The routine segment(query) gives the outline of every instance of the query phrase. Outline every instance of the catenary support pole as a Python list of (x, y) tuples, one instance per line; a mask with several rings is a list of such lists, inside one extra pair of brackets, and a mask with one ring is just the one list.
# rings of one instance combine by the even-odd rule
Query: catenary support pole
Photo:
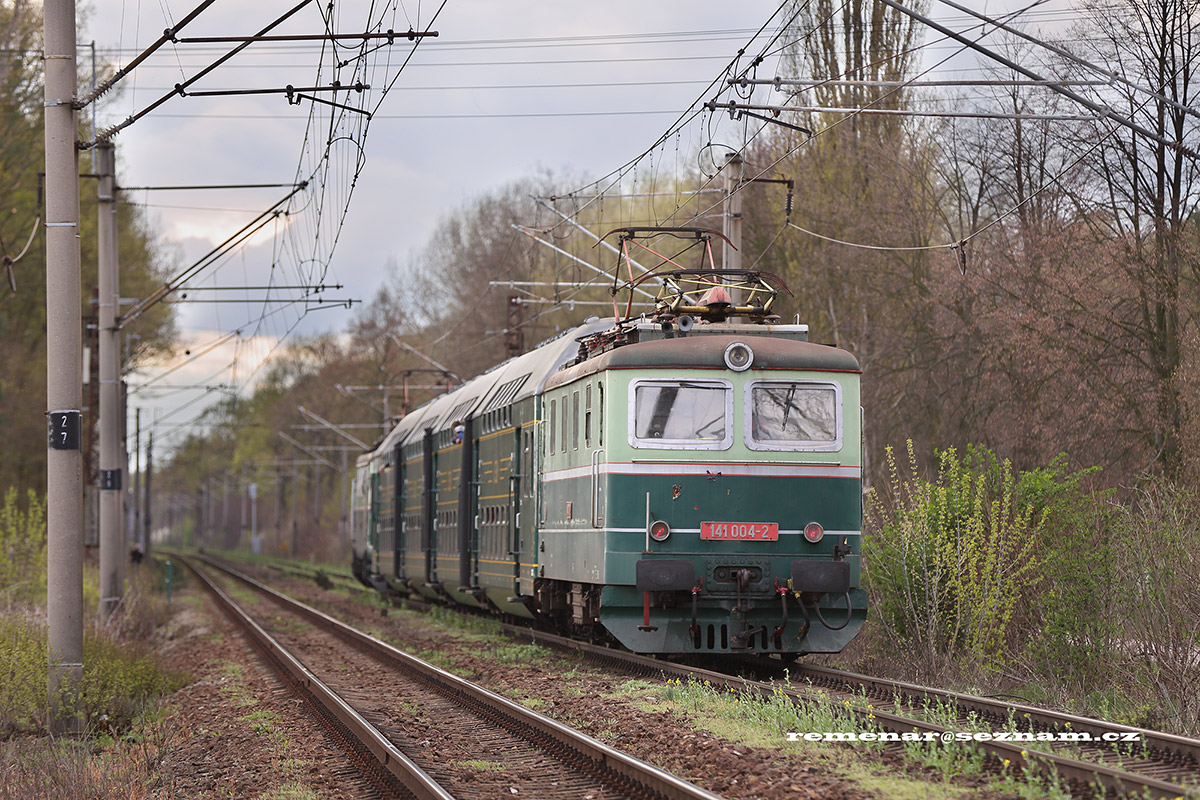
[[(348, 451), (344, 449), (341, 452), (341, 512), (339, 524), (339, 544), (349, 544), (348, 506), (349, 496), (348, 482), (349, 480)], [(400, 524), (398, 521), (396, 525), (397, 536), (399, 536)]]
[(140, 430), (140, 408), (136, 408), (135, 413), (134, 469), (132, 474), (133, 484), (133, 542), (141, 547), (145, 553), (146, 545), (142, 525), (142, 476)]
[(310, 496), (312, 500), (312, 518), (315, 526), (313, 536), (309, 538), (313, 543), (320, 534), (321, 489), (320, 482), (320, 463), (312, 465), (312, 484), (310, 488)]
[[(130, 551), (132, 527), (131, 505), (129, 500), (130, 474), (128, 415), (128, 384), (122, 377), (119, 381), (120, 408), (119, 412), (120, 428), (119, 454), (122, 479), (122, 490), (119, 494), (121, 522), (120, 535), (119, 586), (125, 587), (129, 562), (128, 555)], [(128, 340), (127, 336), (121, 340), (124, 344), (120, 351), (118, 375), (124, 375), (125, 355), (128, 351)], [(119, 296), (118, 298), (118, 321), (119, 319)]]
[(292, 522), (291, 545), (291, 553), (292, 557), (299, 557), (298, 538), (299, 501), (300, 489), (300, 475), (298, 471), (293, 470), (291, 474), (293, 478), (292, 505)]
[(261, 546), (258, 539), (257, 518), (257, 510), (258, 488), (256, 483), (252, 482), (247, 486), (251, 501), (251, 550), (256, 554), (261, 553)]
[(284, 551), (282, 546), (281, 529), (281, 522), (283, 485), (280, 473), (280, 469), (277, 464), (275, 467), (274, 490), (274, 510), (273, 519), (275, 554), (282, 554)]
[[(240, 526), (238, 529), (237, 539), (239, 544), (247, 528), (247, 511), (246, 494), (242, 489), (248, 485), (243, 475), (239, 473), (236, 477), (235, 490), (239, 499), (240, 517)], [(257, 490), (248, 490), (255, 492)], [(250, 486), (255, 485), (251, 483)]]
[(115, 147), (106, 141), (95, 149), (95, 169), (98, 179), (98, 297), (100, 398), (99, 541), (100, 619), (106, 622), (119, 608), (123, 594), (122, 567), (123, 561), (122, 474), (120, 448), (120, 360), (117, 315), (119, 298), (117, 254), (115, 184)]
[(47, 458), (47, 533), (48, 695), (51, 705), (51, 725), (58, 730), (79, 729), (79, 719), (71, 696), (82, 677), (83, 644), (82, 528), (83, 524), (83, 488), (80, 443), (80, 411), (82, 403), (81, 358), (81, 297), (78, 164), (76, 94), (76, 25), (74, 0), (44, 0), (44, 131), (46, 184), (46, 294), (48, 451)]
[(152, 477), (153, 473), (152, 466), (153, 432), (149, 432), (146, 454), (145, 481), (143, 523), (144, 537), (144, 558), (148, 561), (152, 550), (152, 521), (151, 517), (152, 501)]

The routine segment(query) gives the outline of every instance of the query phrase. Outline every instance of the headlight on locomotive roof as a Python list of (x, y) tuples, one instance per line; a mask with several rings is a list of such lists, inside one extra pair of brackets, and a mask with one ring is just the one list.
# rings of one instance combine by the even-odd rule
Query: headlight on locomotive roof
[(821, 525), (816, 522), (811, 522), (804, 528), (804, 536), (807, 541), (814, 544), (820, 541), (823, 537), (824, 531)]
[(749, 369), (753, 362), (754, 354), (749, 346), (740, 342), (734, 342), (727, 347), (724, 353), (724, 362), (728, 368), (736, 372), (740, 372)]

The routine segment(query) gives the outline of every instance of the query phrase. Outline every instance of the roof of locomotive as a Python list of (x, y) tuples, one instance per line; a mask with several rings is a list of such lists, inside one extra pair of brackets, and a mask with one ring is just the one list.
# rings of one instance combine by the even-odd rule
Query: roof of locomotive
[(727, 370), (723, 355), (730, 345), (739, 342), (750, 347), (754, 355), (750, 370), (795, 370), (861, 373), (860, 365), (851, 353), (832, 346), (767, 335), (747, 335), (745, 331), (725, 333), (713, 331), (625, 344), (560, 371), (546, 382), (546, 388), (552, 388), (603, 370), (648, 368), (711, 369)]
[(432, 399), (405, 416), (381, 441), (375, 452), (390, 452), (399, 443), (408, 444), (412, 437), (431, 427), (435, 433), (451, 427), (458, 420), (520, 401), (541, 391), (547, 379), (579, 352), (577, 339), (611, 326), (611, 321), (593, 319), (544, 343), (528, 353), (512, 358), (473, 378), (455, 390)]

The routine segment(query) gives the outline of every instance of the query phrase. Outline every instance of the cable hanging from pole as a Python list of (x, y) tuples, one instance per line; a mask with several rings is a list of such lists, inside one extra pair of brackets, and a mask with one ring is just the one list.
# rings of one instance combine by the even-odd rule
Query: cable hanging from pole
[(140, 301), (118, 321), (118, 328), (123, 328), (174, 291), (178, 290), (182, 285), (226, 252), (247, 239), (275, 218), (280, 213), (279, 208), (308, 185), (303, 182), (285, 196), (195, 262), (146, 298)]

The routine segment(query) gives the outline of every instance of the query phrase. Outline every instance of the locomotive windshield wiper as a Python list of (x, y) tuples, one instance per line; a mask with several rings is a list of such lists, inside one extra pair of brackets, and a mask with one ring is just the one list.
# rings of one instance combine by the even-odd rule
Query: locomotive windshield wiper
[(785, 401), (784, 413), (781, 425), (781, 431), (785, 431), (790, 412), (793, 407), (792, 401), (797, 390), (796, 384), (792, 384), (789, 388)]

